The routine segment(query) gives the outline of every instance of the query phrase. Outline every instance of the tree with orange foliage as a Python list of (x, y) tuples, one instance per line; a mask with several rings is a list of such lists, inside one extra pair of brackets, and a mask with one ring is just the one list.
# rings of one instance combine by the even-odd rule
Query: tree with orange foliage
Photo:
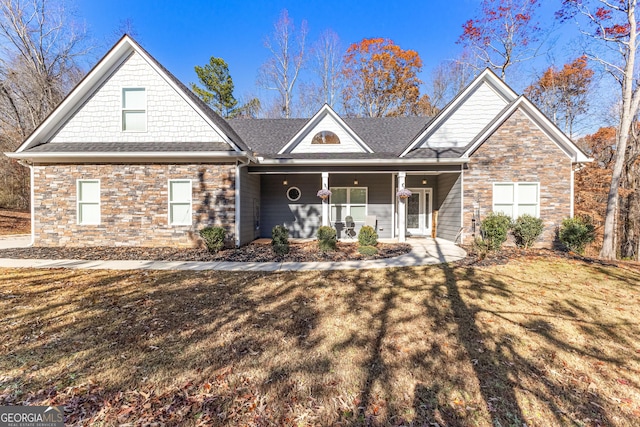
[(420, 87), (421, 81), (416, 74), (422, 70), (422, 61), (417, 52), (413, 50), (404, 50), (388, 39), (378, 38), (371, 38), (362, 40), (349, 46), (344, 57), (342, 73), (345, 79), (345, 86), (343, 90), (343, 99), (346, 112), (351, 115), (370, 117), (416, 115), (432, 115), (432, 108), (427, 95), (420, 96)]
[(537, 53), (539, 28), (534, 19), (534, 11), (540, 4), (540, 0), (482, 0), (479, 16), (469, 20), (463, 25), (463, 32), (457, 42), (474, 52), (475, 56), (483, 65), (498, 72), (502, 80), (506, 80), (506, 72), (508, 68), (517, 63), (535, 57)]
[(619, 189), (623, 182), (625, 168), (629, 163), (628, 149), (634, 136), (634, 124), (640, 108), (640, 79), (638, 79), (636, 57), (640, 44), (638, 37), (638, 21), (637, 0), (563, 0), (563, 8), (558, 14), (561, 19), (575, 19), (581, 27), (581, 31), (599, 45), (609, 48), (595, 50), (589, 56), (603, 65), (605, 69), (620, 85), (621, 90), (620, 97), (619, 120), (616, 131), (616, 151), (607, 201), (603, 244), (600, 256), (606, 259), (615, 259), (617, 255), (616, 246), (616, 222), (620, 207)]
[[(575, 215), (589, 216), (597, 227), (596, 246), (601, 246), (603, 241), (603, 225), (605, 221), (607, 206), (607, 191), (610, 185), (616, 156), (616, 129), (612, 127), (601, 128), (595, 133), (578, 140), (582, 149), (594, 158), (594, 162), (587, 164), (575, 174)], [(634, 128), (634, 138), (628, 150), (628, 160), (625, 164), (624, 172), (618, 192), (621, 201), (616, 220), (617, 235), (616, 244), (616, 249), (622, 257), (627, 258), (640, 259), (640, 149), (637, 138), (638, 124)]]
[(588, 94), (590, 89), (594, 71), (587, 66), (587, 57), (584, 55), (565, 65), (561, 69), (551, 66), (542, 75), (539, 80), (525, 89), (525, 94), (549, 117), (568, 134), (573, 138), (574, 125), (578, 116), (585, 113), (588, 105)]

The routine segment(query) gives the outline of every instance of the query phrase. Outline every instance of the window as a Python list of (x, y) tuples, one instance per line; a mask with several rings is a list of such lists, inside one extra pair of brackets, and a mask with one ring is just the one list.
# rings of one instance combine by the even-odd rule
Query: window
[(340, 141), (338, 137), (335, 133), (328, 131), (321, 131), (316, 134), (312, 139), (311, 144), (340, 144)]
[(501, 212), (515, 219), (520, 215), (527, 214), (535, 217), (539, 217), (539, 183), (525, 183), (520, 182), (516, 183), (494, 183), (493, 188), (493, 212)]
[(99, 180), (77, 180), (77, 223), (83, 225), (100, 225), (100, 184)]
[(287, 198), (291, 201), (297, 201), (299, 200), (301, 196), (301, 192), (298, 187), (290, 187), (287, 191), (286, 196), (287, 194)]
[(146, 131), (146, 92), (144, 88), (124, 88), (122, 91), (122, 130), (127, 131), (142, 132)]
[(169, 225), (191, 225), (192, 221), (192, 184), (191, 180), (169, 180)]
[(331, 218), (333, 222), (344, 222), (346, 216), (352, 216), (355, 222), (363, 222), (366, 216), (368, 193), (367, 187), (333, 187), (330, 189), (332, 193), (330, 198)]

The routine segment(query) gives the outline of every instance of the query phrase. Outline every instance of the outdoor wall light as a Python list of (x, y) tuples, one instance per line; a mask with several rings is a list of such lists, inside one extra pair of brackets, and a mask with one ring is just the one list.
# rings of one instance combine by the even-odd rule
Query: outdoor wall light
[(422, 185), (426, 185), (427, 184), (427, 180), (426, 177), (423, 177), (422, 181)]

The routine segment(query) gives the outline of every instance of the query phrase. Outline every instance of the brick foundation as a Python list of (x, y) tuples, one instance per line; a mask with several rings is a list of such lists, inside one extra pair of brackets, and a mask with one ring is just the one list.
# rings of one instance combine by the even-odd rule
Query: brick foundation
[[(142, 164), (136, 165), (34, 165), (35, 217), (35, 246), (97, 246), (190, 247), (198, 244), (198, 230), (208, 225), (224, 226), (227, 230), (229, 242), (233, 242), (235, 227), (235, 166), (227, 164)], [(193, 183), (193, 220), (191, 226), (170, 226), (168, 218), (168, 179), (191, 179)], [(77, 225), (76, 179), (99, 179), (101, 198), (101, 225)]]
[(516, 110), (470, 157), (469, 169), (464, 171), (464, 217), (465, 235), (471, 235), (471, 226), (475, 203), (479, 207), (481, 219), (492, 210), (494, 182), (540, 182), (540, 216), (544, 222), (545, 229), (538, 241), (540, 246), (551, 246), (555, 238), (555, 231), (563, 219), (570, 216), (571, 202), (571, 159), (552, 141), (520, 110)]

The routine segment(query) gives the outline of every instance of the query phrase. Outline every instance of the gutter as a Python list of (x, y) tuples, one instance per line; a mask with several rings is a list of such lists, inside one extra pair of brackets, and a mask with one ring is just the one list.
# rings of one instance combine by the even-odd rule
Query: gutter
[(97, 163), (105, 163), (113, 161), (124, 161), (128, 160), (147, 161), (159, 160), (162, 161), (203, 161), (220, 160), (231, 161), (244, 158), (250, 161), (255, 161), (255, 157), (251, 154), (247, 152), (222, 151), (216, 152), (193, 152), (195, 151), (185, 152), (179, 152), (73, 152), (69, 153), (61, 152), (11, 152), (5, 153), (6, 157), (17, 159), (44, 162), (58, 162), (91, 161)]
[(236, 164), (235, 191), (235, 222), (234, 226), (235, 230), (235, 243), (236, 247), (240, 247), (241, 241), (241, 223), (242, 219), (241, 212), (241, 169), (248, 166), (250, 162), (249, 160), (242, 162), (240, 159)]
[(410, 159), (404, 158), (378, 159), (288, 159), (266, 159), (262, 157), (257, 157), (257, 164), (266, 165), (314, 165), (325, 166), (348, 165), (369, 165), (392, 164), (410, 165), (413, 164), (462, 164), (467, 163), (471, 160), (467, 157), (455, 158), (423, 158), (414, 158)]

